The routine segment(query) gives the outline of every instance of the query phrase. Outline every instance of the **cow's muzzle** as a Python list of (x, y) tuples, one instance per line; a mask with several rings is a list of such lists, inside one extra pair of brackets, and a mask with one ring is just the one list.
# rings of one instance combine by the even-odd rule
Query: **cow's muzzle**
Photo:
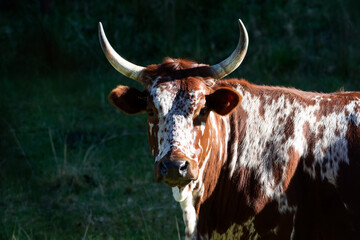
[(197, 177), (197, 172), (193, 165), (190, 161), (177, 159), (177, 160), (164, 159), (156, 163), (155, 170), (155, 175), (158, 182), (162, 181), (172, 187), (182, 187), (186, 185)]

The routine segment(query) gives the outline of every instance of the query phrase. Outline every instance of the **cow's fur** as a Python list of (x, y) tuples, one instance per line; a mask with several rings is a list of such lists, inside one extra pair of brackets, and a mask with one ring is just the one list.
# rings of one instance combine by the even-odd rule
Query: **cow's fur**
[[(175, 200), (180, 202), (185, 222), (187, 239), (237, 239), (241, 237), (255, 239), (357, 239), (360, 234), (360, 92), (340, 92), (328, 94), (301, 91), (289, 88), (260, 86), (238, 79), (219, 80), (213, 79), (210, 68), (190, 61), (167, 59), (161, 64), (148, 66), (142, 73), (142, 81), (145, 91), (141, 92), (132, 88), (121, 86), (113, 90), (110, 96), (111, 103), (129, 114), (148, 110), (148, 133), (151, 149), (155, 159), (155, 175), (158, 182), (163, 180), (171, 186)], [(169, 179), (163, 179), (159, 170), (159, 164), (166, 159), (186, 159), (190, 165), (185, 182), (173, 182)]]

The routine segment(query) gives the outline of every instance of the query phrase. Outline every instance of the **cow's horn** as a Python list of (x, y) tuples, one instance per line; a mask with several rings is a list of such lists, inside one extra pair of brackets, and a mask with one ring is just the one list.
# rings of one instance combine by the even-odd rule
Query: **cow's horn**
[(144, 67), (136, 65), (126, 60), (119, 55), (112, 47), (108, 41), (104, 32), (101, 22), (99, 22), (99, 28), (98, 26), (100, 44), (105, 55), (108, 60), (114, 68), (122, 74), (126, 76), (139, 82), (141, 81), (139, 76)]
[(240, 35), (238, 44), (236, 48), (233, 52), (228, 58), (217, 64), (212, 66), (211, 67), (212, 70), (214, 75), (213, 75), (215, 79), (221, 79), (226, 76), (232, 72), (240, 65), (244, 58), (246, 54), (249, 40), (248, 39), (248, 34), (246, 29), (244, 25), (240, 19), (239, 20)]

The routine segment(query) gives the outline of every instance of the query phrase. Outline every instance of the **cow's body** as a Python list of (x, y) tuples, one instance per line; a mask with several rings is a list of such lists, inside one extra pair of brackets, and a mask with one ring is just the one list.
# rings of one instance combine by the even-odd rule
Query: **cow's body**
[[(155, 159), (155, 178), (171, 186), (175, 200), (179, 202), (183, 211), (187, 239), (281, 239), (356, 239), (360, 234), (360, 165), (360, 92), (341, 92), (330, 94), (312, 93), (286, 88), (253, 85), (244, 80), (233, 79), (218, 80), (238, 66), (232, 65), (230, 71), (224, 64), (229, 66), (229, 59), (213, 67), (182, 60), (166, 59), (161, 65), (151, 65), (145, 68), (130, 64), (123, 70), (124, 59), (114, 55), (113, 50), (101, 36), (104, 51), (113, 66), (127, 76), (140, 81), (144, 87), (144, 92), (125, 86), (118, 86), (109, 96), (111, 102), (120, 109), (129, 114), (148, 111), (148, 132), (150, 147)], [(242, 49), (236, 58), (232, 53), (231, 58), (241, 62), (245, 53)]]
[[(360, 198), (355, 189), (360, 189), (360, 180), (357, 176), (360, 172), (360, 93), (344, 93), (324, 94), (303, 92), (292, 89), (258, 86), (250, 84), (243, 80), (227, 80), (217, 84), (229, 85), (238, 91), (243, 97), (241, 104), (231, 115), (223, 117), (212, 115), (209, 120), (216, 122), (217, 130), (221, 135), (212, 139), (214, 152), (211, 152), (205, 171), (210, 174), (204, 174), (200, 187), (204, 188), (199, 201), (193, 204), (197, 215), (196, 239), (217, 239), (237, 239), (242, 234), (255, 237), (257, 233), (265, 238), (277, 239), (349, 239), (358, 237), (360, 227), (359, 212)], [(196, 188), (192, 191), (195, 199), (199, 198)]]

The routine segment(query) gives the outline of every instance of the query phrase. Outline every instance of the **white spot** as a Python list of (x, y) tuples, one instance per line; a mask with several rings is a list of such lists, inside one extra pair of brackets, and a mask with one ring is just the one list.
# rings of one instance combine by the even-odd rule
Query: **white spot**
[(236, 163), (238, 158), (238, 142), (236, 141), (234, 141), (231, 146), (232, 158), (230, 164), (230, 176), (232, 176), (235, 170)]
[(204, 135), (204, 132), (206, 124), (205, 122), (201, 122), (200, 128), (201, 130), (202, 135)]
[(173, 196), (175, 200), (175, 201), (179, 202), (183, 202), (189, 195), (190, 193), (191, 195), (191, 192), (188, 185), (180, 189), (177, 187), (173, 187), (172, 190)]

